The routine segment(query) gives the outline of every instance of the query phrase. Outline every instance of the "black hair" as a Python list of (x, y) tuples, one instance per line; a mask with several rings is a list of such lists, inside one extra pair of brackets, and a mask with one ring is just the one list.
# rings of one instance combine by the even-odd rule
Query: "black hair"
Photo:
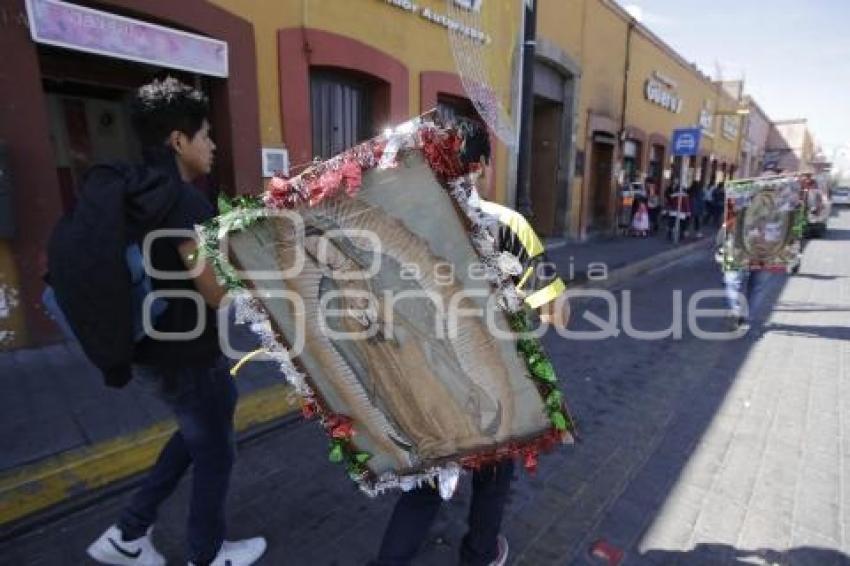
[(458, 127), (460, 135), (464, 140), (460, 157), (464, 164), (479, 163), (482, 156), (489, 165), (491, 154), (491, 147), (489, 134), (485, 126), (479, 122), (474, 120), (459, 120)]
[(173, 131), (182, 132), (191, 139), (201, 128), (210, 111), (207, 97), (200, 91), (191, 87), (172, 77), (168, 77), (163, 80), (155, 80), (139, 88), (131, 103), (131, 122), (144, 147), (163, 145)]

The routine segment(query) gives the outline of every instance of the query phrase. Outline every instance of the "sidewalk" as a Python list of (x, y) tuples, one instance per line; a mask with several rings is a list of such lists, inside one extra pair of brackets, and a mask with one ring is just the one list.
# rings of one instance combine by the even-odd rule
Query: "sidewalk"
[[(86, 360), (76, 345), (58, 344), (43, 348), (0, 353), (0, 446), (0, 524), (15, 523), (58, 504), (63, 504), (140, 472), (149, 466), (173, 428), (167, 408), (133, 384), (121, 390), (106, 389), (98, 372)], [(555, 240), (547, 242), (550, 256), (569, 286), (616, 286), (627, 278), (669, 262), (707, 243), (703, 241), (685, 241), (677, 246), (662, 238), (622, 238), (579, 244)], [(294, 410), (293, 400), (286, 394), (275, 367), (271, 363), (253, 362), (244, 366), (237, 379), (241, 397), (237, 418), (238, 429), (246, 432), (253, 426), (278, 421)], [(244, 328), (236, 328), (234, 342), (243, 352), (255, 349), (253, 337)], [(594, 262), (605, 263), (608, 271), (606, 280), (587, 281), (587, 265)]]
[[(690, 253), (697, 247), (708, 245), (714, 240), (715, 228), (705, 230), (702, 239), (687, 238), (676, 244), (669, 240), (663, 235), (655, 235), (644, 238), (621, 236), (595, 240), (587, 243), (579, 243), (569, 242), (561, 238), (551, 238), (546, 240), (547, 255), (558, 267), (559, 272), (569, 286), (608, 287), (617, 286), (626, 279), (668, 263)], [(604, 279), (600, 279), (600, 266), (592, 264), (604, 264)], [(590, 281), (588, 277), (589, 266), (593, 270)]]

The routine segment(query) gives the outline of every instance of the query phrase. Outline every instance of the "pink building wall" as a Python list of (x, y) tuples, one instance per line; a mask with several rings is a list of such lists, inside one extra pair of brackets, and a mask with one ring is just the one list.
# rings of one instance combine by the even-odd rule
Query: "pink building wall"
[(750, 177), (759, 175), (762, 171), (764, 163), (764, 154), (768, 143), (768, 139), (771, 129), (771, 122), (766, 114), (752, 98), (747, 97), (747, 105), (749, 112), (746, 118), (746, 127), (741, 159), (742, 177)]
[(811, 166), (811, 162), (814, 152), (814, 143), (805, 119), (798, 119), (774, 122), (769, 134), (765, 154), (766, 165), (774, 165), (784, 171), (807, 171)]

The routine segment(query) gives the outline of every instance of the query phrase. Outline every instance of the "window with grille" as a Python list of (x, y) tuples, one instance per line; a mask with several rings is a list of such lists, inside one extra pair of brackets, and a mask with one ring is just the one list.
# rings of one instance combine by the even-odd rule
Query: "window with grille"
[(357, 77), (337, 72), (322, 70), (311, 72), (311, 108), (313, 153), (316, 157), (329, 158), (373, 136), (372, 106), (371, 101), (373, 88), (368, 82)]

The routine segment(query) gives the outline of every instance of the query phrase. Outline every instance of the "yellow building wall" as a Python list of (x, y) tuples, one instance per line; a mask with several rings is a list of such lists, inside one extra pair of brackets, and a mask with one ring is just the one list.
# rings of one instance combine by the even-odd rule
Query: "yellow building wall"
[[(607, 0), (539, 0), (538, 35), (567, 52), (581, 67), (579, 102), (577, 108), (576, 150), (585, 154), (584, 177), (588, 177), (591, 161), (588, 126), (589, 113), (608, 117), (619, 126), (623, 117), (622, 97), (626, 63), (626, 42), (630, 17)], [(735, 109), (736, 102), (701, 73), (661, 45), (637, 26), (632, 32), (630, 46), (627, 101), (624, 125), (640, 128), (648, 136), (660, 134), (669, 140), (675, 128), (696, 126), (699, 122), (700, 113), (706, 103), (712, 111)], [(676, 82), (675, 93), (685, 101), (680, 113), (671, 112), (647, 100), (645, 94), (646, 81), (657, 71)], [(734, 163), (739, 140), (726, 140), (721, 134), (722, 117), (715, 117), (711, 133), (703, 137), (702, 148), (706, 155), (714, 154), (719, 162)], [(570, 236), (580, 237), (580, 211), (589, 205), (580, 201), (589, 196), (584, 183), (590, 180), (576, 175), (571, 186)], [(646, 170), (648, 149), (645, 145), (642, 149), (642, 172)], [(619, 166), (619, 148), (615, 160), (615, 171)], [(664, 169), (669, 169), (670, 147)]]
[[(669, 55), (651, 40), (639, 32), (635, 32), (632, 37), (627, 117), (626, 124), (641, 128), (647, 135), (660, 134), (669, 139), (674, 128), (693, 127), (699, 123), (699, 115), (705, 99), (713, 96), (713, 91), (707, 81), (695, 76), (693, 70), (687, 69), (678, 61)], [(646, 83), (656, 72), (676, 82), (675, 88), (667, 89), (683, 100), (681, 111), (677, 114), (646, 99)]]
[[(582, 26), (582, 55), (581, 59), (582, 73), (579, 112), (586, 127), (586, 114), (588, 110), (598, 115), (603, 115), (618, 121), (622, 112), (622, 104), (626, 46), (626, 37), (627, 23), (604, 3), (597, 0), (584, 0)], [(580, 129), (579, 134), (582, 140), (586, 137), (587, 132)]]
[(567, 52), (579, 64), (581, 71), (576, 117), (578, 122), (576, 132), (575, 149), (585, 155), (584, 176), (575, 175), (570, 188), (570, 237), (579, 237), (580, 219), (585, 178), (589, 173), (590, 158), (587, 138), (590, 134), (587, 128), (589, 114), (603, 115), (619, 123), (622, 111), (627, 22), (613, 9), (601, 0), (538, 0), (538, 35)]
[[(722, 130), (724, 117), (720, 116), (715, 121), (715, 132), (713, 149), (719, 162), (725, 161), (730, 165), (739, 161), (740, 155), (741, 142), (740, 138), (743, 134), (743, 117), (737, 115), (726, 118), (737, 124), (738, 135), (733, 138), (728, 138), (724, 135)], [(717, 88), (717, 107), (718, 111), (727, 113), (734, 112), (741, 103), (721, 88)]]
[[(279, 29), (303, 26), (339, 34), (359, 41), (391, 55), (405, 64), (409, 72), (410, 113), (418, 115), (420, 107), (419, 77), (422, 71), (441, 71), (457, 73), (447, 29), (417, 15), (388, 4), (383, 0), (278, 0), (271, 2), (264, 0), (212, 0), (216, 4), (252, 23), (254, 27), (257, 61), (261, 139), (264, 146), (282, 147), (285, 124), (281, 119), (280, 97), (287, 94), (280, 91), (277, 33)], [(494, 39), (487, 50), (491, 58), (485, 61), (488, 81), (501, 96), (501, 104), (509, 110), (514, 55), (522, 24), (521, 5), (517, 2), (484, 2), (481, 14), (481, 29)], [(505, 183), (508, 155), (503, 143), (496, 146), (496, 194), (490, 197), (504, 202), (506, 191)], [(421, 8), (430, 8), (442, 14), (447, 13), (445, 0), (418, 0), (414, 3)]]
[[(272, 4), (261, 0), (213, 0), (217, 4), (251, 22), (254, 27), (258, 70), (261, 141), (265, 146), (282, 146), (285, 124), (280, 115), (281, 82), (278, 73), (277, 31), (282, 28), (306, 26), (350, 37), (394, 56), (409, 68), (410, 114), (419, 112), (419, 76), (422, 71), (457, 72), (447, 30), (411, 13), (390, 5), (384, 0), (280, 0)], [(619, 125), (622, 120), (628, 16), (606, 0), (538, 0), (538, 34), (570, 55), (580, 66), (575, 149), (585, 155), (584, 169), (587, 176), (590, 163), (587, 125), (590, 113), (608, 117)], [(632, 35), (627, 108), (624, 125), (638, 127), (649, 135), (657, 133), (669, 138), (674, 128), (696, 125), (705, 100), (714, 109), (722, 108), (721, 93), (711, 82), (636, 29)], [(499, 2), (494, 0), (482, 3), (482, 29), (496, 39), (489, 48), (488, 80), (500, 96), (503, 107), (511, 109), (511, 82), (514, 78), (518, 40), (521, 34), (522, 16), (520, 2)], [(647, 101), (644, 94), (646, 80), (654, 71), (660, 72), (677, 82), (676, 93), (684, 99), (682, 113), (675, 114)], [(721, 161), (734, 162), (738, 141), (726, 140), (721, 134), (722, 118), (714, 119), (713, 135), (703, 136), (703, 149)], [(504, 144), (496, 144), (495, 200), (505, 202), (508, 165), (512, 158)], [(582, 176), (574, 176), (571, 189), (570, 225), (574, 236), (578, 236), (585, 180)], [(445, 13), (447, 4), (442, 0), (419, 0), (416, 5)], [(644, 146), (641, 164), (645, 167), (648, 149)]]
[(537, 32), (539, 37), (545, 38), (551, 42), (556, 44), (578, 61), (582, 59), (583, 51), (583, 28), (585, 24), (585, 13), (587, 0), (538, 0), (538, 13)]

